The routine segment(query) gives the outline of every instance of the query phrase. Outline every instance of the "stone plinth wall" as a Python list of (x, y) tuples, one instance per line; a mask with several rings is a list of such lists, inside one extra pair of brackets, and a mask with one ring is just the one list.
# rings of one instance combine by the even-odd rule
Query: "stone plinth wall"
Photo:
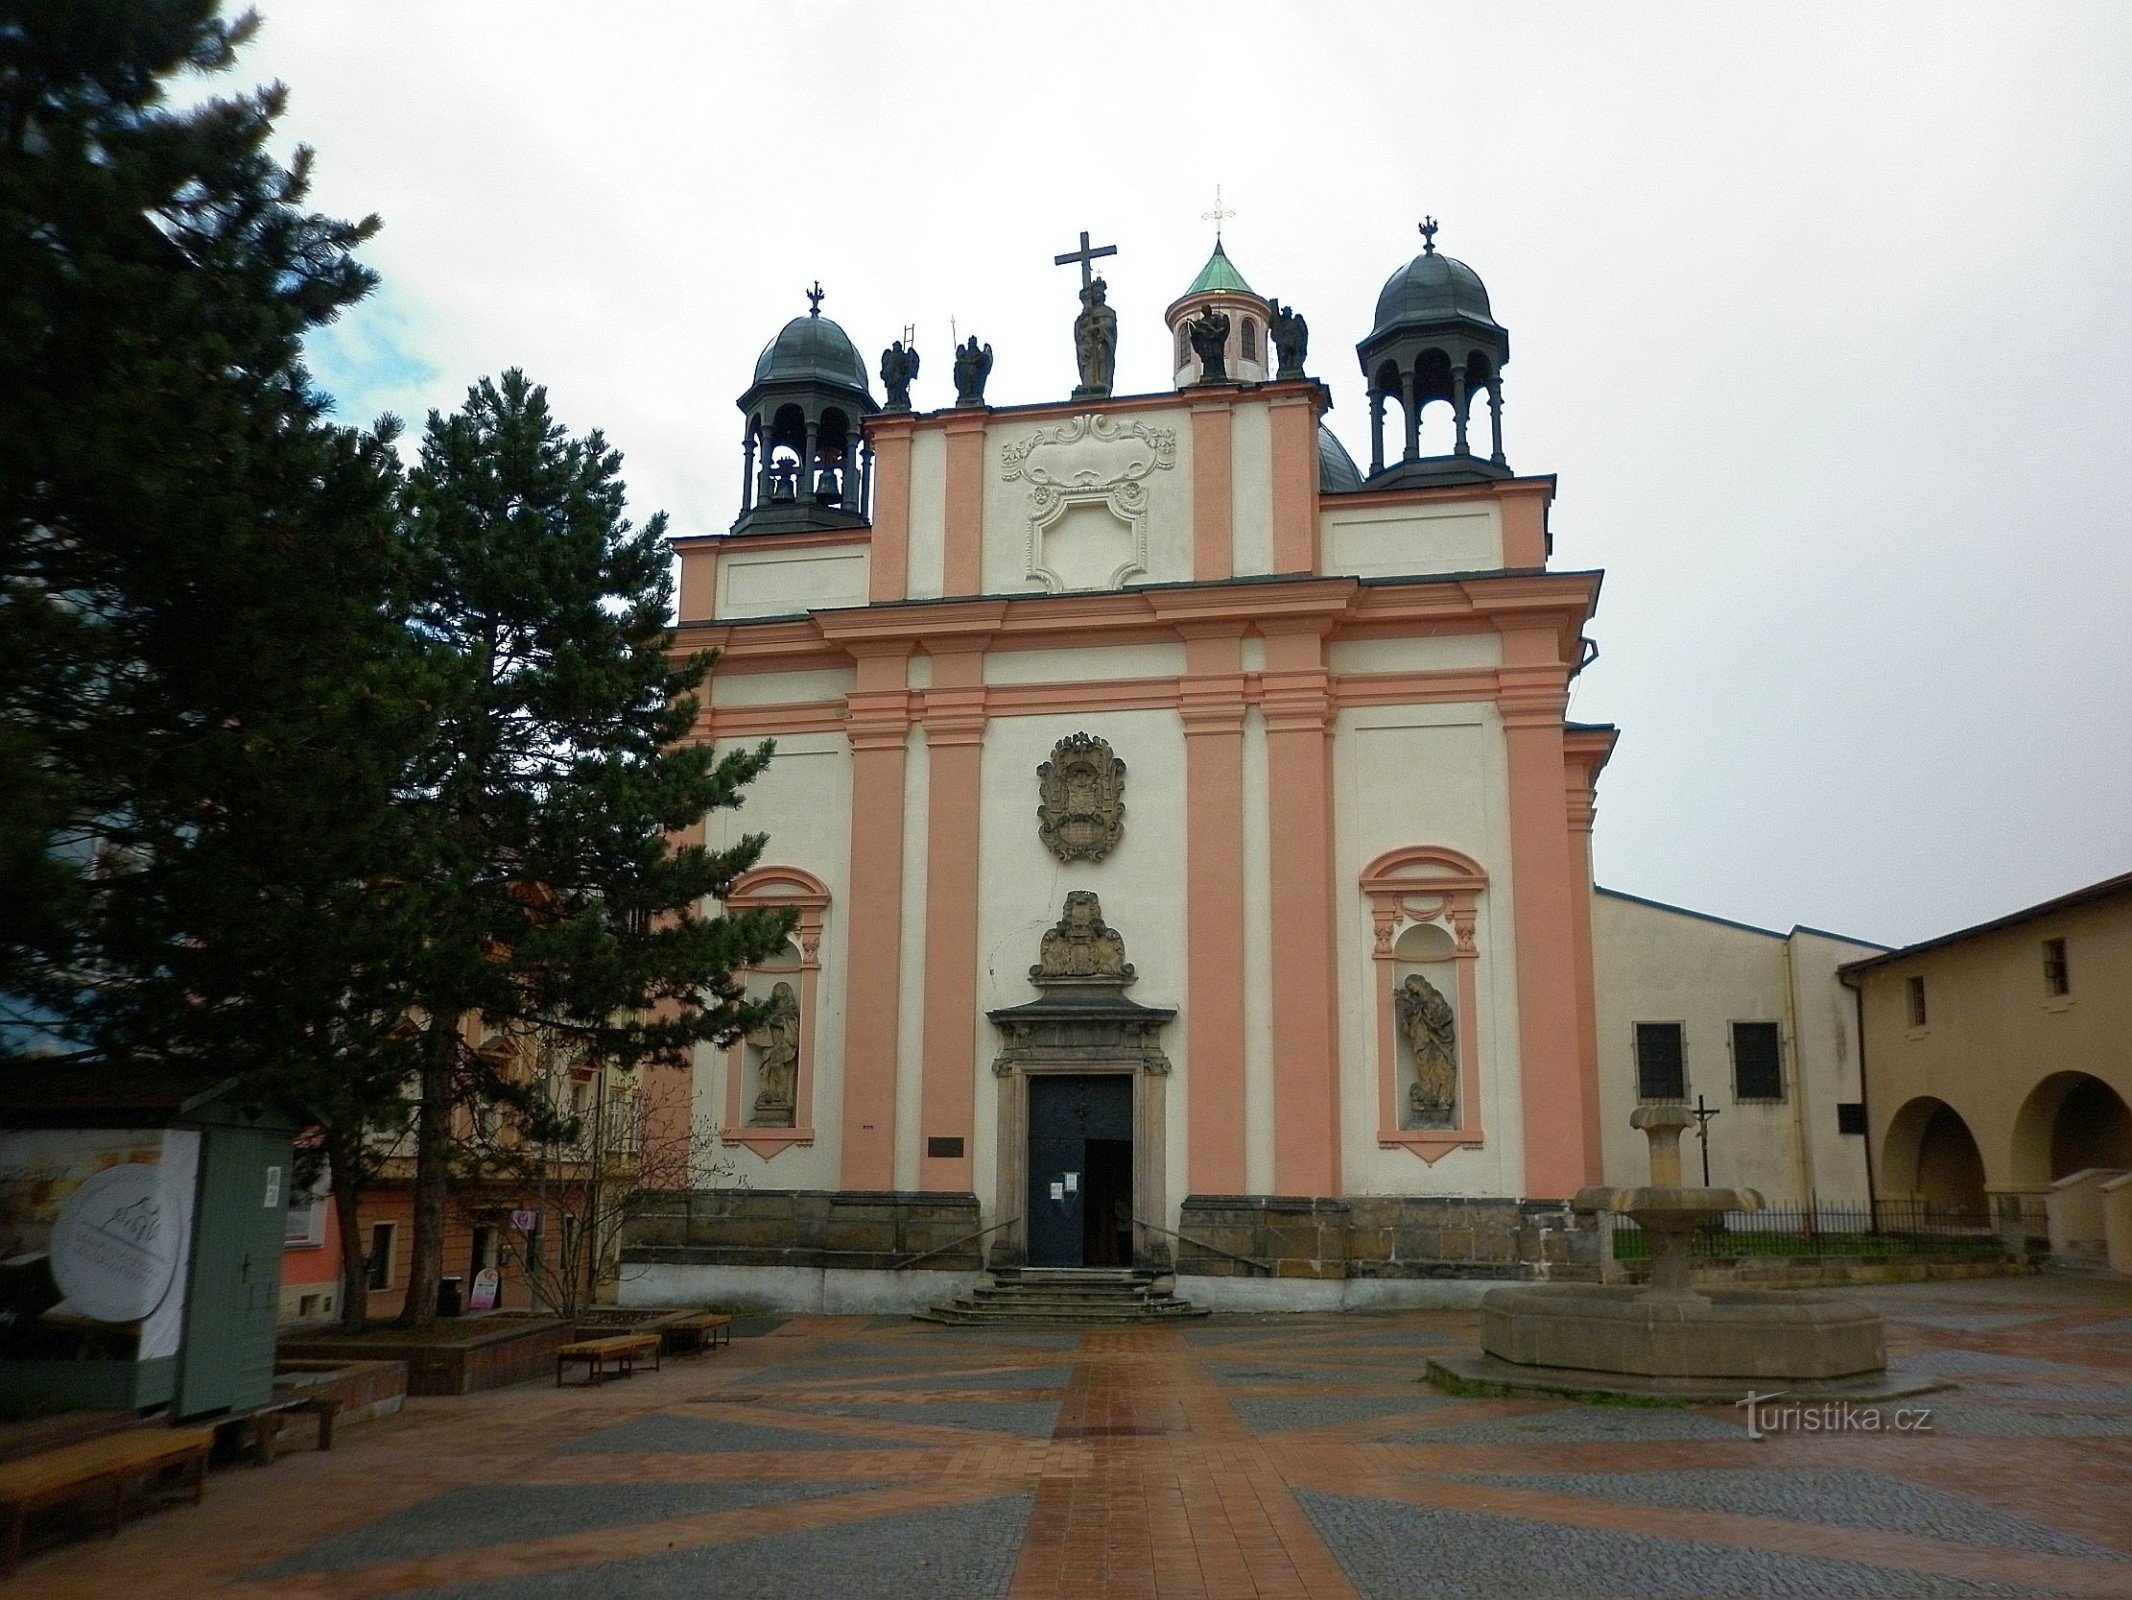
[[(1592, 1218), (1575, 1216), (1562, 1204), (1509, 1199), (1358, 1196), (1340, 1200), (1282, 1196), (1190, 1196), (1182, 1206), (1176, 1270), (1187, 1276), (1341, 1279), (1597, 1279), (1601, 1244)], [(1264, 1267), (1234, 1258), (1250, 1257)]]
[(938, 1252), (915, 1264), (915, 1271), (974, 1271), (981, 1267), (985, 1239), (972, 1237), (983, 1227), (975, 1194), (750, 1189), (668, 1192), (639, 1196), (625, 1234), (624, 1266), (657, 1264), (821, 1268), (887, 1269), (927, 1252)]
[(403, 1338), (338, 1340), (331, 1337), (302, 1337), (282, 1340), (277, 1350), (285, 1365), (295, 1361), (329, 1361), (339, 1364), (376, 1361), (383, 1357), (407, 1364), (406, 1393), (419, 1396), (462, 1395), (510, 1385), (553, 1373), (557, 1350), (576, 1336), (573, 1323), (549, 1318), (502, 1315), (494, 1318), (495, 1332), (428, 1343)]
[(391, 1415), (402, 1409), (408, 1388), (408, 1363), (397, 1360), (338, 1361), (282, 1358), (277, 1360), (276, 1398), (289, 1394), (332, 1400), (338, 1404), (337, 1425), (351, 1424)]
[[(1900, 1283), (2025, 1274), (2035, 1269), (2017, 1263), (2011, 1255), (1960, 1255), (1943, 1256), (1855, 1257), (1836, 1255), (1817, 1257), (1756, 1256), (1694, 1261), (1691, 1265), (1691, 1284), (1705, 1288), (1737, 1286), (1804, 1287)], [(1617, 1263), (1615, 1281), (1636, 1285), (1649, 1281), (1651, 1263), (1645, 1258)]]

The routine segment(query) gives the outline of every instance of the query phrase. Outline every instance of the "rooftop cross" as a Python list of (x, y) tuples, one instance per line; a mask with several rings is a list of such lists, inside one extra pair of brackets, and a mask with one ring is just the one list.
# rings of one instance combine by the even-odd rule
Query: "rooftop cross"
[(1425, 240), (1425, 254), (1434, 254), (1434, 238), (1439, 229), (1439, 223), (1430, 215), (1419, 225), (1419, 229)]
[(1221, 186), (1217, 183), (1214, 209), (1208, 212), (1202, 213), (1202, 220), (1209, 220), (1215, 224), (1218, 244), (1221, 237), (1222, 224), (1225, 219), (1232, 218), (1238, 213), (1232, 208), (1223, 208)]
[(1082, 271), (1084, 291), (1090, 286), (1093, 276), (1090, 263), (1095, 259), (1115, 255), (1118, 248), (1114, 245), (1091, 247), (1089, 231), (1083, 229), (1080, 233), (1080, 246), (1078, 250), (1057, 255), (1054, 264), (1063, 265), (1079, 263)]
[(818, 317), (821, 302), (826, 296), (817, 278), (805, 294), (810, 304), (810, 315)]

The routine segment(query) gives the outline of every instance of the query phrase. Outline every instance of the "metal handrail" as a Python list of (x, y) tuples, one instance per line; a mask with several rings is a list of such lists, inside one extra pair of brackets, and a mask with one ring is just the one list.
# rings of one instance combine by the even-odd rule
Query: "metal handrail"
[(1270, 1276), (1276, 1272), (1272, 1263), (1225, 1249), (1210, 1242), (1187, 1235), (1135, 1217), (1136, 1225), (1144, 1227), (1217, 1255), (1246, 1264)]
[(892, 1264), (887, 1270), (902, 1270), (919, 1262), (955, 1249), (959, 1246), (981, 1238), (992, 1232), (1011, 1226), (1021, 1221), (1019, 1216), (977, 1231), (943, 1245)]

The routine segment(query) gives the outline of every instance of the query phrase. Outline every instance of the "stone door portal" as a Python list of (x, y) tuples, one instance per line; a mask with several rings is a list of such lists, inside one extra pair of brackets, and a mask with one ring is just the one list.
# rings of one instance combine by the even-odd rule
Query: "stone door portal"
[(1122, 992), (1136, 980), (1120, 935), (1105, 924), (1094, 893), (1073, 891), (1058, 925), (1044, 935), (1037, 964), (1028, 975), (1040, 999), (987, 1013), (1003, 1038), (992, 1069), (999, 1083), (997, 1208), (1002, 1221), (988, 1253), (991, 1266), (1164, 1266), (1170, 1258), (1160, 1219), (1166, 1203), (1164, 1093), (1170, 1066), (1158, 1040), (1174, 1009), (1139, 1005)]
[(1132, 1262), (1133, 1079), (1115, 1073), (1101, 1076), (1040, 1075), (1029, 1083), (1028, 1236), (1029, 1265), (1050, 1267), (1123, 1267)]

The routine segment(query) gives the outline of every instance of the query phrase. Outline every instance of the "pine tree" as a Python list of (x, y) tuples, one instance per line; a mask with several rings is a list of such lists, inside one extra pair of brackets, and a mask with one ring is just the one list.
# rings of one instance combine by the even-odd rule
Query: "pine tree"
[(722, 851), (674, 841), (718, 808), (740, 805), (743, 787), (769, 760), (769, 745), (716, 757), (708, 746), (685, 744), (709, 658), (672, 659), (670, 565), (663, 512), (636, 530), (625, 520), (620, 458), (597, 432), (574, 438), (551, 418), (546, 393), (515, 370), (475, 386), (457, 415), (432, 415), (404, 497), (418, 639), (437, 728), (403, 799), (412, 823), (405, 896), (424, 937), (407, 989), (422, 1030), (414, 1226), (406, 1326), (433, 1318), (454, 1118), (476, 1102), (505, 1109), (534, 1141), (554, 1136), (553, 1110), (476, 1048), (468, 1032), (541, 1033), (596, 1063), (619, 1067), (682, 1061), (700, 1041), (728, 1043), (759, 1015), (732, 974), (774, 953), (789, 926), (782, 914), (701, 915), (761, 853), (759, 834)]
[(378, 224), (337, 222), (305, 208), (310, 152), (283, 167), (267, 150), (286, 98), (279, 86), (173, 110), (169, 89), (188, 73), (226, 71), (257, 24), (219, 19), (215, 0), (10, 0), (0, 12), (0, 874), (0, 1054), (62, 1054), (87, 1067), (144, 1062), (241, 1073), (358, 1127), (407, 1071), (402, 1008), (388, 980), (407, 934), (388, 874), (402, 851), (396, 789), (426, 725), (411, 688), (390, 425), (370, 434), (333, 426), (300, 360), (302, 340), (373, 286), (353, 253)]

